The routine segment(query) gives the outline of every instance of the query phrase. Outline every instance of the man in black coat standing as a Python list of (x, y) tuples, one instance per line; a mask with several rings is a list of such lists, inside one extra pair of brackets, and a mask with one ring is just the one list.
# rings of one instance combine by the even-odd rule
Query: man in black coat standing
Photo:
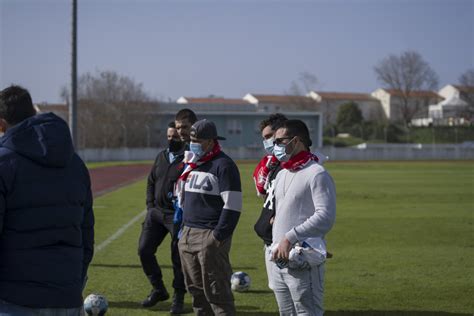
[(52, 113), (36, 114), (30, 95), (26, 89), (18, 86), (10, 86), (0, 92), (0, 132), (5, 134), (0, 138), (0, 315), (82, 315), (82, 292), (86, 279), (88, 267), (93, 255), (94, 230), (94, 220), (90, 179), (88, 171), (82, 160), (74, 151), (69, 129), (65, 121)]
[[(177, 236), (181, 223), (176, 220), (172, 198), (175, 184), (182, 172), (184, 167), (183, 160), (186, 143), (178, 133), (175, 122), (170, 122), (167, 129), (168, 147), (159, 153), (149, 175), (147, 185), (147, 214), (142, 227), (142, 231), (139, 241), (139, 255), (144, 272), (153, 287), (149, 295), (142, 303), (142, 307), (152, 307), (160, 301), (164, 301), (169, 298), (169, 294), (163, 282), (162, 272), (155, 255), (156, 251), (169, 232), (171, 236), (171, 254), (174, 276), (173, 283), (174, 293), (170, 313), (175, 314), (182, 314), (184, 310), (184, 297), (186, 290), (178, 248), (178, 240)], [(190, 127), (196, 118), (191, 110), (191, 119), (188, 112), (184, 120), (179, 114), (176, 121), (180, 126), (180, 131), (185, 132), (185, 125)]]

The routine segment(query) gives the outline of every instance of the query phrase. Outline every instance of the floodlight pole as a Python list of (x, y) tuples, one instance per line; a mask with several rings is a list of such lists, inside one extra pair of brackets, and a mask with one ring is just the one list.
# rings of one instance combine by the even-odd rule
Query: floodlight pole
[(77, 75), (77, 0), (72, 0), (72, 31), (71, 38), (72, 36), (71, 70), (71, 101), (69, 105), (69, 122), (73, 144), (78, 147), (77, 138)]

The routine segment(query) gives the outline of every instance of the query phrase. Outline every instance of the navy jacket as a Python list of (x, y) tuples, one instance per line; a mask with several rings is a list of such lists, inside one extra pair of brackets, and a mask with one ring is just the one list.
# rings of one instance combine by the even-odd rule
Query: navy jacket
[(0, 140), (0, 299), (19, 305), (33, 307), (71, 308), (82, 306), (82, 289), (88, 266), (93, 256), (94, 222), (89, 172), (83, 162), (74, 151), (68, 126), (63, 120), (51, 113), (33, 116), (10, 128)]

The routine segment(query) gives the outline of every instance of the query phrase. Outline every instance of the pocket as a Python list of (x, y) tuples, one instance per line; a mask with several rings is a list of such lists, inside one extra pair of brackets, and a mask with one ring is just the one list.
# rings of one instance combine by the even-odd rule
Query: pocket
[(212, 244), (216, 246), (217, 247), (219, 247), (222, 243), (222, 241), (219, 241), (214, 235), (213, 231), (211, 229), (210, 231), (210, 244)]

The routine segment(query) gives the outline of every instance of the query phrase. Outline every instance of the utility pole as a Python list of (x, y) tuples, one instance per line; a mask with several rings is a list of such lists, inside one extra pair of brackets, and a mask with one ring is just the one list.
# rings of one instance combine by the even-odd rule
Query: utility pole
[(77, 138), (78, 140), (77, 133), (77, 0), (72, 0), (72, 31), (71, 38), (72, 36), (71, 69), (71, 101), (69, 105), (69, 123), (73, 144), (78, 147)]

